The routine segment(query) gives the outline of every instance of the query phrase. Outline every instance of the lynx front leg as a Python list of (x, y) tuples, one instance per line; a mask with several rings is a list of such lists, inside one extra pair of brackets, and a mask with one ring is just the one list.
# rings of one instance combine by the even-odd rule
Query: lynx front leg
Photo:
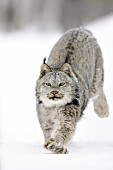
[(63, 147), (65, 146), (61, 145), (60, 141), (59, 143), (55, 138), (50, 138), (49, 140), (45, 142), (44, 147), (49, 150), (55, 153), (59, 154), (60, 153), (64, 154), (68, 153), (67, 149)]
[(46, 142), (45, 143), (45, 147), (49, 150), (50, 150), (55, 153), (66, 153), (68, 152), (66, 148), (65, 149), (65, 145), (69, 142), (73, 135), (75, 130), (77, 117), (75, 116), (78, 116), (78, 111), (75, 110), (73, 106), (72, 107), (66, 106), (65, 108), (61, 108), (60, 107), (59, 112), (58, 114), (59, 118), (58, 122), (56, 122), (55, 126), (50, 139)]

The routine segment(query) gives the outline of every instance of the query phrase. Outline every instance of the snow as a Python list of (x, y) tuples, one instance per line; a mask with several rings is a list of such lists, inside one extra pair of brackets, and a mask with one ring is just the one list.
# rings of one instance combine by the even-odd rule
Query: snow
[(112, 105), (113, 101), (113, 88), (112, 90), (113, 82), (112, 78), (113, 66), (112, 58), (113, 52), (112, 53), (113, 28), (113, 14), (101, 20), (99, 20), (85, 27), (92, 31), (97, 38), (103, 52), (105, 71), (105, 82), (104, 86), (110, 109), (110, 117), (101, 119), (95, 114), (93, 110), (92, 102), (90, 102), (81, 121), (78, 124), (76, 133), (73, 139), (68, 146), (69, 154), (65, 155), (55, 154), (51, 154), (51, 152), (44, 149), (43, 146), (44, 138), (38, 122), (35, 106), (35, 84), (39, 74), (39, 69), (44, 57), (48, 56), (53, 46), (61, 35), (61, 33), (57, 33), (48, 34), (29, 30), (21, 32), (14, 32), (10, 34), (6, 34), (0, 33), (0, 104), (0, 109), (1, 147), (1, 170), (36, 170), (38, 169), (43, 170), (50, 169), (48, 170), (58, 169), (73, 170), (75, 169), (80, 170), (84, 169), (91, 170), (100, 170), (113, 169), (113, 117), (112, 113), (113, 109)]

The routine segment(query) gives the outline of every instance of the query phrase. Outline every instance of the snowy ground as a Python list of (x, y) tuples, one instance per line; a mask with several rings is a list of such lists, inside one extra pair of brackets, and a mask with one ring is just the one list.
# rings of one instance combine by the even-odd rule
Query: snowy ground
[(44, 139), (37, 119), (35, 107), (35, 99), (34, 92), (36, 79), (38, 78), (40, 66), (44, 57), (49, 55), (51, 48), (61, 35), (59, 34), (51, 34), (38, 33), (31, 31), (25, 31), (17, 33), (7, 34), (0, 33), (0, 104), (0, 112), (1, 144), (1, 170), (38, 170), (36, 169), (45, 170), (61, 169), (80, 170), (84, 169), (91, 170), (113, 170), (113, 115), (112, 113), (113, 109), (112, 105), (113, 101), (113, 82), (112, 78), (113, 66), (112, 52), (113, 36), (113, 16), (109, 16), (104, 19), (87, 26), (94, 34), (97, 38), (103, 52), (105, 69), (105, 91), (110, 107), (110, 114), (109, 118), (99, 119), (93, 110), (91, 101), (85, 112), (84, 118), (78, 123), (76, 134), (68, 147), (69, 151), (70, 151), (68, 155), (49, 154), (51, 153), (42, 147)]

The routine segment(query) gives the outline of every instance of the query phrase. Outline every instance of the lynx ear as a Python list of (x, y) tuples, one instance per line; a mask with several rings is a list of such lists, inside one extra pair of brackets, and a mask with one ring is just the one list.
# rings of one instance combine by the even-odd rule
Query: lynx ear
[(73, 74), (71, 67), (68, 63), (65, 63), (61, 68), (60, 70), (64, 72), (70, 76), (74, 75)]
[(42, 64), (40, 69), (40, 73), (39, 80), (41, 78), (48, 73), (51, 72), (51, 68), (46, 64)]

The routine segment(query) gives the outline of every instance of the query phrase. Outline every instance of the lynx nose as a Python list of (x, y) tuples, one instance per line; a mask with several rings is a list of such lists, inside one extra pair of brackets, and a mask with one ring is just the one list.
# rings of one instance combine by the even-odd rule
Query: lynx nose
[(51, 93), (54, 95), (58, 94), (58, 91), (52, 91)]

